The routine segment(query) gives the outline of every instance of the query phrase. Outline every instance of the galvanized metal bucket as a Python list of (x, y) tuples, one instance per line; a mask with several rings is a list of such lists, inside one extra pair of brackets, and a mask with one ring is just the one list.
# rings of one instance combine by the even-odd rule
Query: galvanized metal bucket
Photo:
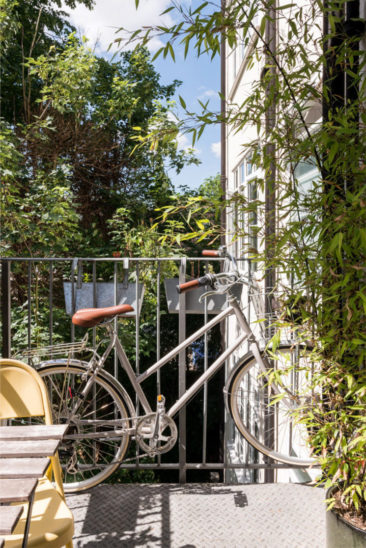
[[(189, 291), (185, 295), (185, 312), (189, 314), (205, 314), (205, 302), (199, 302), (199, 297), (209, 290), (204, 287), (199, 287)], [(179, 283), (179, 278), (164, 279), (164, 282), (168, 308), (169, 313), (179, 313), (179, 296), (176, 287)], [(206, 300), (207, 302), (207, 310), (208, 314), (218, 314), (225, 308), (226, 302), (226, 294), (210, 295)]]
[[(102, 308), (122, 304), (128, 304), (134, 308), (134, 311), (123, 315), (129, 317), (135, 317), (137, 312), (140, 316), (144, 293), (144, 285), (141, 283), (138, 284), (138, 306), (136, 302), (136, 283), (130, 283), (96, 282), (95, 284), (90, 282), (82, 283), (79, 288), (76, 283), (68, 282), (63, 282), (66, 310), (67, 314), (72, 315), (75, 311), (85, 308)], [(74, 285), (74, 307), (72, 297), (73, 289)]]

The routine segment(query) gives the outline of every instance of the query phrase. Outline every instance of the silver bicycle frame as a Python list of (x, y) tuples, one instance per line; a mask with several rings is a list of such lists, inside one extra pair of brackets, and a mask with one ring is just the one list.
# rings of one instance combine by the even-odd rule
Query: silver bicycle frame
[(155, 373), (187, 347), (217, 324), (230, 315), (235, 315), (242, 332), (225, 350), (197, 380), (175, 403), (167, 412), (167, 416), (174, 417), (200, 389), (218, 370), (235, 350), (247, 339), (249, 340), (250, 348), (264, 373), (268, 367), (265, 358), (262, 357), (259, 346), (236, 297), (229, 293), (229, 302), (227, 308), (180, 344), (140, 375), (136, 375), (111, 323), (107, 323), (106, 327), (113, 343), (108, 347), (106, 352), (102, 358), (104, 362), (114, 345), (120, 362), (123, 368), (126, 372), (133, 387), (146, 414), (152, 413), (151, 407), (141, 386), (140, 386), (143, 381)]

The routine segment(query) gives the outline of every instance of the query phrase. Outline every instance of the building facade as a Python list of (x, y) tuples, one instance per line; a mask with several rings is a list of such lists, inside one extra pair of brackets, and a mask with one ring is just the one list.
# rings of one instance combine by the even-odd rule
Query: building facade
[[(263, 298), (265, 299), (266, 273), (254, 259), (257, 251), (263, 252), (265, 244), (264, 225), (266, 221), (264, 208), (260, 205), (265, 202), (266, 175), (253, 159), (253, 149), (265, 146), (266, 135), (258, 131), (256, 124), (248, 124), (238, 130), (236, 124), (228, 124), (225, 137), (226, 157), (226, 198), (231, 201), (226, 213), (227, 245), (232, 254), (239, 258), (242, 269), (257, 280)], [(266, 61), (266, 55), (253, 28), (243, 40), (239, 40), (234, 48), (226, 46), (225, 63), (226, 87), (225, 91), (227, 110), (240, 110), (253, 89), (262, 76)], [(251, 464), (261, 464), (265, 462), (264, 457), (257, 452), (238, 434), (229, 420), (227, 432), (228, 460), (234, 463), (247, 463), (248, 467), (230, 472), (227, 480), (242, 482), (281, 481), (302, 482), (311, 480), (317, 473), (303, 469), (280, 469), (269, 472), (262, 468), (250, 468)], [(243, 288), (243, 302), (255, 333), (265, 343), (269, 336), (261, 322), (258, 323), (261, 313), (251, 301), (246, 287)], [(310, 160), (298, 164), (295, 168), (298, 181), (304, 193), (317, 175), (317, 170)], [(321, 102), (308, 103), (304, 113), (306, 122), (314, 132), (321, 121)], [(276, 18), (270, 31), (275, 34), (277, 44), (281, 43), (291, 14), (276, 12)], [(282, 431), (277, 428), (275, 435), (275, 445), (281, 443), (281, 439), (291, 437), (290, 426), (285, 425)], [(233, 367), (237, 359), (250, 349), (243, 345), (232, 358), (229, 368)], [(234, 318), (233, 323), (229, 323), (227, 334), (228, 339), (235, 338)], [(258, 29), (261, 24), (261, 13), (259, 12), (251, 21)], [(297, 447), (294, 439), (294, 453), (303, 456), (307, 449)], [(297, 4), (307, 6), (312, 4), (298, 0)], [(258, 413), (253, 413), (253, 417), (261, 413), (258, 402)], [(241, 203), (245, 203), (245, 207), (241, 208)], [(315, 51), (309, 53), (316, 55)]]

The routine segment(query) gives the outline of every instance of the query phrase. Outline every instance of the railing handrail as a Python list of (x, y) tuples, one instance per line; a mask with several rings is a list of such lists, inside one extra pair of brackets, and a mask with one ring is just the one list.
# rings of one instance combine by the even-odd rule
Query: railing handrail
[[(188, 261), (203, 261), (207, 262), (218, 261), (223, 261), (226, 259), (222, 257), (207, 257), (203, 256), (195, 257), (189, 257), (181, 255), (183, 256), (157, 257), (82, 257), (78, 256), (70, 257), (1, 257), (1, 261), (9, 262), (16, 261), (32, 262), (37, 261), (43, 261), (47, 262), (54, 261), (74, 261), (75, 259), (80, 260), (94, 262), (100, 262), (104, 261), (109, 262), (122, 262), (127, 260), (135, 262), (154, 261), (180, 261), (184, 259)], [(251, 260), (246, 258), (236, 259), (239, 261), (246, 261), (250, 262)]]

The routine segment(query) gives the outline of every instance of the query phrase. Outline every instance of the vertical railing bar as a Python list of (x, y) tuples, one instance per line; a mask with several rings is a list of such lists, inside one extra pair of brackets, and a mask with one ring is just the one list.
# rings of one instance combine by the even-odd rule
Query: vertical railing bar
[[(290, 431), (289, 448), (290, 454), (292, 453), (293, 443), (293, 433), (292, 422), (290, 422)], [(290, 276), (290, 280), (291, 294), (293, 294), (294, 286), (294, 278), (293, 273), (291, 270)], [(294, 369), (292, 369), (293, 383), (292, 390), (293, 388), (293, 393), (296, 394), (296, 391), (294, 390), (295, 386), (294, 387), (295, 381), (295, 373)], [(295, 355), (295, 360), (299, 359), (299, 355), (297, 355), (296, 357)], [(289, 337), (286, 333), (286, 339), (290, 338)], [(311, 374), (311, 381), (313, 378), (313, 374)], [(293, 365), (293, 363), (290, 364)]]
[[(97, 307), (97, 266), (96, 261), (92, 261), (92, 272), (93, 294), (93, 308)], [(94, 382), (93, 387), (93, 418), (96, 419), (97, 417), (96, 390), (96, 385)], [(93, 443), (93, 451), (94, 463), (97, 459), (97, 444), (95, 440)], [(96, 327), (93, 327), (92, 331), (93, 345), (94, 349), (96, 345)], [(95, 422), (93, 430), (96, 431)], [(81, 269), (81, 264), (80, 267)]]
[[(229, 415), (225, 404), (224, 406), (224, 428), (223, 445), (224, 443), (223, 452), (223, 457), (224, 471), (223, 475), (224, 483), (228, 482), (228, 451), (227, 451), (229, 435), (228, 428), (230, 423), (229, 420)], [(223, 336), (224, 340), (223, 341), (225, 347), (226, 345), (226, 339), (228, 331), (229, 318), (226, 316), (223, 331)], [(229, 370), (230, 358), (224, 363), (225, 375), (225, 385), (228, 378)]]
[(11, 261), (2, 261), (1, 264), (1, 295), (2, 293), (1, 302), (2, 337), (2, 357), (7, 358), (11, 357), (11, 285), (10, 281), (11, 265)]
[(31, 347), (31, 293), (32, 271), (32, 261), (29, 261), (28, 266), (28, 278), (27, 297), (28, 301), (27, 306), (28, 324), (27, 328), (28, 344), (28, 351)]
[(49, 264), (49, 343), (51, 347), (53, 343), (53, 263), (52, 260)]
[[(160, 360), (161, 354), (161, 343), (160, 330), (161, 326), (160, 317), (160, 297), (161, 297), (160, 293), (161, 273), (161, 263), (158, 259), (157, 264), (157, 269), (156, 294), (157, 298), (156, 315), (156, 361)], [(161, 371), (162, 370), (158, 369), (156, 375), (156, 379), (157, 395), (161, 394)], [(161, 463), (161, 455), (159, 454), (157, 459), (159, 466)]]
[[(158, 261), (157, 266), (157, 302), (156, 313), (157, 317), (156, 324), (156, 361), (159, 361), (161, 356), (161, 340), (160, 331), (161, 327), (160, 314), (161, 311), (160, 306), (160, 300), (161, 296), (160, 292), (161, 274), (161, 263), (162, 262)], [(161, 372), (158, 368), (156, 380), (157, 384), (157, 394), (161, 394)]]
[[(224, 424), (223, 447), (223, 464), (224, 468), (223, 477), (224, 482), (227, 482), (228, 476), (228, 455), (227, 451), (229, 435), (228, 429), (230, 424), (229, 419), (229, 415), (227, 411), (225, 404), (224, 406)], [(226, 317), (223, 324), (221, 322), (220, 327), (221, 341), (224, 347), (226, 347), (228, 330), (230, 318)], [(224, 365), (225, 385), (228, 378), (230, 367), (231, 357), (225, 361)], [(220, 262), (220, 269), (222, 269), (222, 265), (226, 263)], [(226, 294), (226, 306), (228, 303), (228, 298)]]
[[(186, 442), (187, 438), (186, 431), (186, 409), (184, 406), (179, 412), (179, 483), (186, 483)], [(185, 340), (186, 336), (186, 300), (185, 293), (180, 293), (179, 298), (178, 332), (179, 344)], [(183, 395), (186, 389), (186, 350), (184, 349), (179, 354), (178, 383), (178, 388), (179, 398)], [(181, 284), (185, 282), (186, 276), (186, 258), (182, 257), (180, 261), (179, 283)]]
[(136, 302), (136, 339), (135, 352), (136, 368), (136, 372), (138, 376), (140, 373), (140, 360), (139, 356), (140, 348), (140, 338), (139, 329), (140, 325), (139, 306), (139, 263), (135, 262), (136, 274), (135, 296)]
[[(247, 289), (247, 304), (248, 323), (250, 326), (251, 322), (251, 313), (252, 301), (251, 303), (250, 285)], [(249, 259), (247, 264), (248, 274), (248, 278), (250, 284), (252, 280), (252, 274), (251, 263)], [(248, 339), (247, 344), (247, 352), (249, 352), (250, 348), (250, 343)]]
[[(139, 358), (140, 350), (140, 338), (139, 329), (140, 325), (139, 308), (139, 263), (135, 262), (135, 298), (136, 305), (135, 336), (135, 356), (136, 370), (136, 374), (139, 375), (140, 371), (140, 356)], [(140, 413), (140, 409), (139, 398), (136, 392), (136, 413), (138, 417)], [(139, 446), (140, 445), (136, 444), (136, 456), (137, 460), (136, 464), (138, 467), (140, 463), (139, 450)]]
[[(208, 399), (208, 385), (205, 381), (203, 389), (203, 428), (202, 451), (202, 461), (205, 465), (207, 458), (207, 421)], [(204, 372), (206, 372), (208, 365), (208, 335), (207, 330), (204, 334)], [(204, 299), (204, 324), (207, 324), (208, 320), (208, 316), (207, 299)], [(205, 274), (208, 269), (208, 263), (209, 262), (205, 261)]]
[[(97, 307), (97, 265), (96, 261), (92, 261), (92, 272), (93, 292), (93, 308)], [(93, 348), (95, 348), (96, 344), (96, 327), (93, 327), (92, 333), (93, 341)]]
[[(246, 301), (246, 305), (248, 324), (251, 325), (252, 307), (255, 313), (256, 313), (254, 305), (252, 302), (252, 296), (250, 290), (250, 284), (247, 288)], [(245, 463), (248, 465), (252, 454), (255, 458), (255, 453), (251, 451), (251, 447), (245, 439)], [(248, 272), (248, 276), (249, 284), (252, 280), (252, 264), (249, 258), (244, 266)], [(249, 473), (251, 481), (255, 481), (255, 474), (252, 469)], [(248, 388), (247, 386), (248, 393), (250, 393), (251, 385), (251, 380), (249, 375), (248, 377)], [(247, 344), (247, 353), (250, 349), (250, 344), (248, 339)], [(247, 416), (247, 421), (250, 422), (251, 418)], [(260, 294), (257, 298), (261, 298)], [(257, 320), (260, 319), (256, 317)]]
[[(75, 284), (75, 267), (76, 263), (75, 259), (72, 260), (71, 271), (71, 288), (72, 306), (72, 310), (71, 317), (75, 312), (76, 305)], [(71, 325), (71, 342), (75, 342), (75, 326), (72, 322)]]
[[(114, 287), (114, 305), (117, 305), (117, 292), (118, 270), (118, 264), (115, 260), (114, 265), (114, 273), (113, 277)], [(116, 348), (114, 348), (114, 376), (118, 381), (118, 362)], [(116, 316), (113, 321), (114, 323), (114, 329), (117, 334), (118, 332), (118, 319)]]

